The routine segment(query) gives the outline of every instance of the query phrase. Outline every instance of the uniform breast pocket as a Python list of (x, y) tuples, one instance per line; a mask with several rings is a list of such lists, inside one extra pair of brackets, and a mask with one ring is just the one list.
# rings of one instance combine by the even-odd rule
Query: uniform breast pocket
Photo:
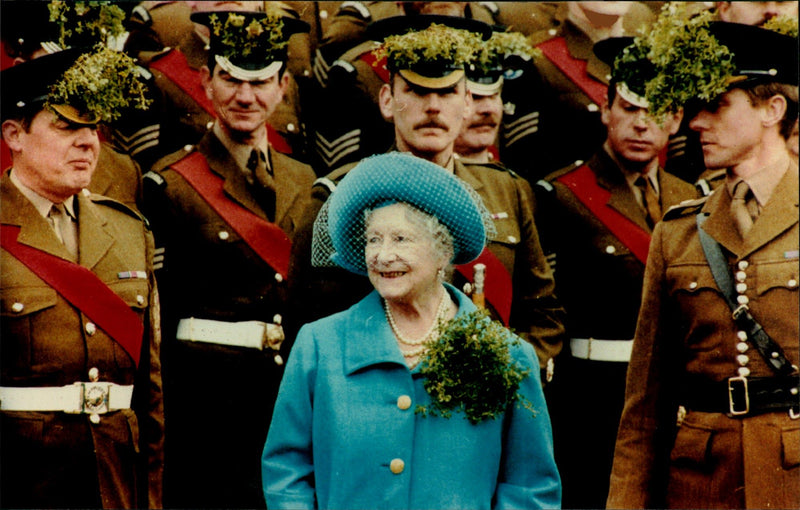
[(618, 239), (612, 235), (599, 235), (594, 237), (593, 242), (594, 245), (601, 254), (610, 257), (618, 257), (627, 256), (631, 254), (630, 250)]
[(202, 225), (202, 236), (209, 245), (222, 247), (235, 244), (242, 240), (241, 238), (231, 226), (221, 221), (219, 222), (209, 222)]
[(149, 281), (145, 279), (132, 279), (130, 280), (123, 280), (109, 284), (109, 287), (127, 304), (136, 311), (142, 312), (148, 306), (150, 293)]
[(8, 318), (20, 318), (25, 317), (56, 305), (57, 297), (57, 292), (53, 289), (49, 287), (41, 287), (39, 288), (9, 288), (3, 289), (3, 293), (0, 297), (0, 313), (5, 321)]
[(779, 293), (783, 296), (787, 298), (793, 295), (796, 304), (797, 302), (798, 280), (798, 273), (800, 269), (797, 258), (793, 260), (782, 260), (778, 261), (761, 263), (756, 266), (756, 291), (760, 297), (766, 297), (773, 292)]
[(503, 219), (495, 220), (494, 224), (496, 229), (496, 234), (492, 236), (489, 240), (492, 246), (491, 250), (500, 260), (506, 268), (514, 268), (515, 252), (521, 241), (521, 233), (518, 224), (510, 219), (505, 218)]
[(717, 292), (717, 286), (707, 265), (701, 264), (695, 265), (686, 265), (674, 266), (667, 268), (666, 275), (670, 294), (678, 298), (685, 296), (694, 296), (706, 292)]

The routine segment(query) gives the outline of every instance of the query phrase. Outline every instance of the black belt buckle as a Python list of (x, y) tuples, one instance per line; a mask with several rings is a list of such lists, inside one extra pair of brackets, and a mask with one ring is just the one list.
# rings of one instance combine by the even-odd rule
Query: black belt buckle
[(748, 381), (746, 377), (742, 376), (727, 378), (729, 407), (729, 414), (735, 416), (748, 414), (750, 410), (749, 394), (748, 387)]

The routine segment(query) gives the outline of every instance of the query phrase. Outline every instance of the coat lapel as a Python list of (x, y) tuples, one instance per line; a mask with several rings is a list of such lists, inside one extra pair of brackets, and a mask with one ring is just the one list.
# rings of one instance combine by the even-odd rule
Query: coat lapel
[(368, 366), (383, 363), (394, 363), (406, 366), (403, 358), (385, 314), (378, 291), (374, 291), (352, 309), (350, 315), (353, 320), (348, 331), (346, 344), (344, 348), (345, 373), (349, 375)]
[(243, 173), (227, 149), (212, 132), (208, 132), (198, 145), (200, 152), (206, 156), (211, 171), (220, 177), (224, 179), (223, 190), (230, 199), (262, 218), (268, 220), (265, 213), (247, 188), (247, 182)]
[(89, 269), (94, 268), (108, 253), (115, 242), (113, 234), (109, 231), (105, 218), (99, 214), (88, 196), (81, 193), (76, 196), (78, 207), (79, 260), (79, 264)]
[(590, 161), (590, 167), (594, 170), (599, 185), (610, 192), (610, 196), (607, 205), (620, 213), (641, 228), (647, 232), (651, 231), (645, 219), (644, 212), (636, 200), (621, 171), (603, 150), (601, 156)]
[(724, 185), (720, 185), (709, 197), (702, 209), (702, 212), (708, 214), (708, 218), (702, 227), (704, 231), (726, 249), (738, 257), (741, 256), (742, 248), (742, 241), (739, 235), (736, 227), (730, 214), (730, 194), (724, 189)]
[(745, 235), (742, 257), (746, 256), (757, 250), (800, 221), (798, 214), (798, 189), (799, 185), (797, 167), (793, 166), (787, 171), (774, 193), (754, 223), (752, 229)]
[(0, 180), (2, 214), (2, 223), (20, 227), (20, 232), (17, 239), (19, 243), (67, 260), (72, 260), (67, 250), (57, 237), (55, 232), (47, 220), (41, 216), (34, 206), (19, 190), (11, 181), (7, 171)]
[(273, 176), (275, 184), (275, 197), (276, 203), (275, 220), (275, 224), (282, 225), (288, 213), (295, 202), (303, 191), (294, 179), (294, 176), (289, 167), (289, 164), (282, 162), (287, 157), (275, 151), (270, 147), (268, 150), (268, 156), (273, 172)]

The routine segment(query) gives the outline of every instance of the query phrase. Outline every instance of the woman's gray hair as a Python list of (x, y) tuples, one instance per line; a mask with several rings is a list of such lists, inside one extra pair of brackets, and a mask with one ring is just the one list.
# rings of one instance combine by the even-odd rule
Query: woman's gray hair
[[(432, 247), (438, 257), (444, 260), (449, 264), (453, 261), (454, 255), (454, 242), (453, 237), (448, 228), (443, 224), (434, 216), (425, 212), (410, 204), (403, 202), (396, 202), (404, 206), (405, 216), (408, 221), (414, 225), (421, 228), (431, 236), (432, 241)], [(377, 208), (368, 208), (364, 210), (364, 218), (365, 232), (369, 225), (371, 216)]]

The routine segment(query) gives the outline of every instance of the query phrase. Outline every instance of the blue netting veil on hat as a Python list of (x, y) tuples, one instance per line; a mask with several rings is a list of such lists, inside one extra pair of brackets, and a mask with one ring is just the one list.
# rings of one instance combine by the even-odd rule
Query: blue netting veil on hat
[(489, 213), (478, 194), (467, 184), (445, 169), (433, 163), (405, 153), (391, 152), (370, 157), (363, 160), (347, 174), (323, 206), (315, 221), (312, 244), (312, 265), (319, 267), (339, 266), (362, 276), (367, 272), (364, 253), (365, 243), (365, 210), (391, 202), (406, 203), (434, 217), (447, 228), (453, 239), (453, 264), (467, 263), (478, 257), (485, 246), (487, 237), (494, 235), (494, 227)]

